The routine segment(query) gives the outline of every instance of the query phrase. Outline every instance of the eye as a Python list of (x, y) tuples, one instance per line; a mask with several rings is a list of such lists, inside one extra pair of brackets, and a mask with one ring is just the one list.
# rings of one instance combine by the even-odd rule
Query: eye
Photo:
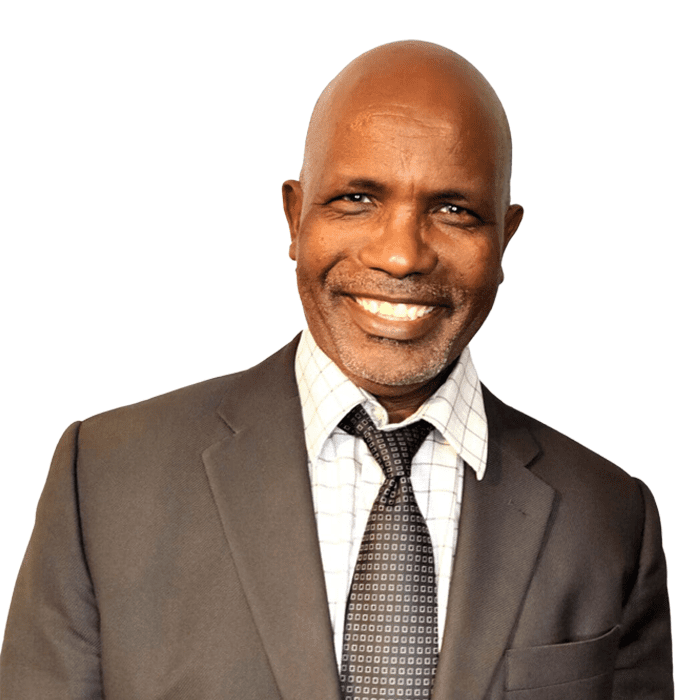
[(435, 211), (439, 218), (448, 224), (464, 227), (469, 227), (476, 226), (483, 222), (481, 218), (471, 210), (453, 203), (439, 203)]
[(467, 210), (463, 208), (453, 204), (446, 204), (437, 209), (441, 213), (451, 214), (453, 215), (468, 214)]
[(357, 203), (366, 204), (371, 203), (371, 199), (366, 194), (360, 193), (354, 193), (342, 195), (339, 199), (345, 201), (353, 203)]
[(368, 195), (361, 192), (355, 193), (347, 193), (335, 196), (327, 204), (328, 210), (342, 216), (349, 215), (363, 215), (373, 210), (374, 200)]

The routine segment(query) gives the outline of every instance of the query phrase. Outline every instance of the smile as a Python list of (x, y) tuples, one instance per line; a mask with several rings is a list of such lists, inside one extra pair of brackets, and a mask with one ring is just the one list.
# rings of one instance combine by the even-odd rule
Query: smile
[(403, 321), (408, 320), (413, 321), (423, 317), (433, 311), (436, 307), (415, 304), (397, 303), (393, 303), (386, 301), (362, 297), (354, 297), (355, 300), (364, 310), (381, 318)]

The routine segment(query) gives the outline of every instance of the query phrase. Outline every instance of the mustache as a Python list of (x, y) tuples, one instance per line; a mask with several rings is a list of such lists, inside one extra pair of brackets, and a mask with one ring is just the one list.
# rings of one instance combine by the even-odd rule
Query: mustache
[(356, 273), (348, 273), (332, 268), (325, 277), (325, 285), (328, 291), (335, 295), (342, 296), (348, 296), (387, 297), (397, 299), (405, 299), (431, 306), (441, 306), (454, 307), (459, 305), (461, 295), (457, 294), (455, 288), (415, 277), (398, 278), (390, 277), (383, 273), (369, 270)]

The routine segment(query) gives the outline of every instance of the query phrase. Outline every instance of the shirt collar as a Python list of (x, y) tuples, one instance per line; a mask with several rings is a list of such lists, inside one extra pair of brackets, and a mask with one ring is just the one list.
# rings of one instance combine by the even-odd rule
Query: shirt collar
[(488, 429), (481, 387), (468, 347), (464, 349), (448, 378), (418, 411), (401, 423), (389, 425), (387, 412), (371, 394), (356, 386), (318, 346), (307, 328), (302, 334), (295, 358), (295, 373), (301, 401), (306, 443), (310, 461), (316, 463), (324, 444), (343, 417), (358, 404), (362, 405), (380, 429), (393, 430), (424, 418), (434, 426), (457, 453), (475, 472), (478, 480), (482, 479), (486, 468), (488, 437)]

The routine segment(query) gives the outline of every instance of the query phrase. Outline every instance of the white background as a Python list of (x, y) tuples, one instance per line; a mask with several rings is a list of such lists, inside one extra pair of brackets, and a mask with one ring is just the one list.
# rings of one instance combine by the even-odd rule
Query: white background
[(375, 45), (408, 37), (441, 43), (470, 59), (490, 79), (508, 111), (514, 139), (513, 199), (525, 207), (525, 220), (505, 256), (506, 278), (493, 313), (472, 346), (480, 377), (502, 399), (563, 431), (646, 481), (656, 496), (663, 521), (674, 627), (678, 698), (690, 697), (697, 646), (698, 473), (697, 264), (698, 57), (691, 2), (440, 2), (285, 3), (280, 9), (261, 3), (205, 2), (5, 0), (0, 8), (0, 200), (2, 332), (2, 456), (0, 467), (0, 620), (4, 619), (52, 452), (63, 429), (76, 419), (253, 364), (289, 340), (303, 326), (281, 204), (280, 184), (298, 174), (307, 119), (320, 90), (352, 58)]

